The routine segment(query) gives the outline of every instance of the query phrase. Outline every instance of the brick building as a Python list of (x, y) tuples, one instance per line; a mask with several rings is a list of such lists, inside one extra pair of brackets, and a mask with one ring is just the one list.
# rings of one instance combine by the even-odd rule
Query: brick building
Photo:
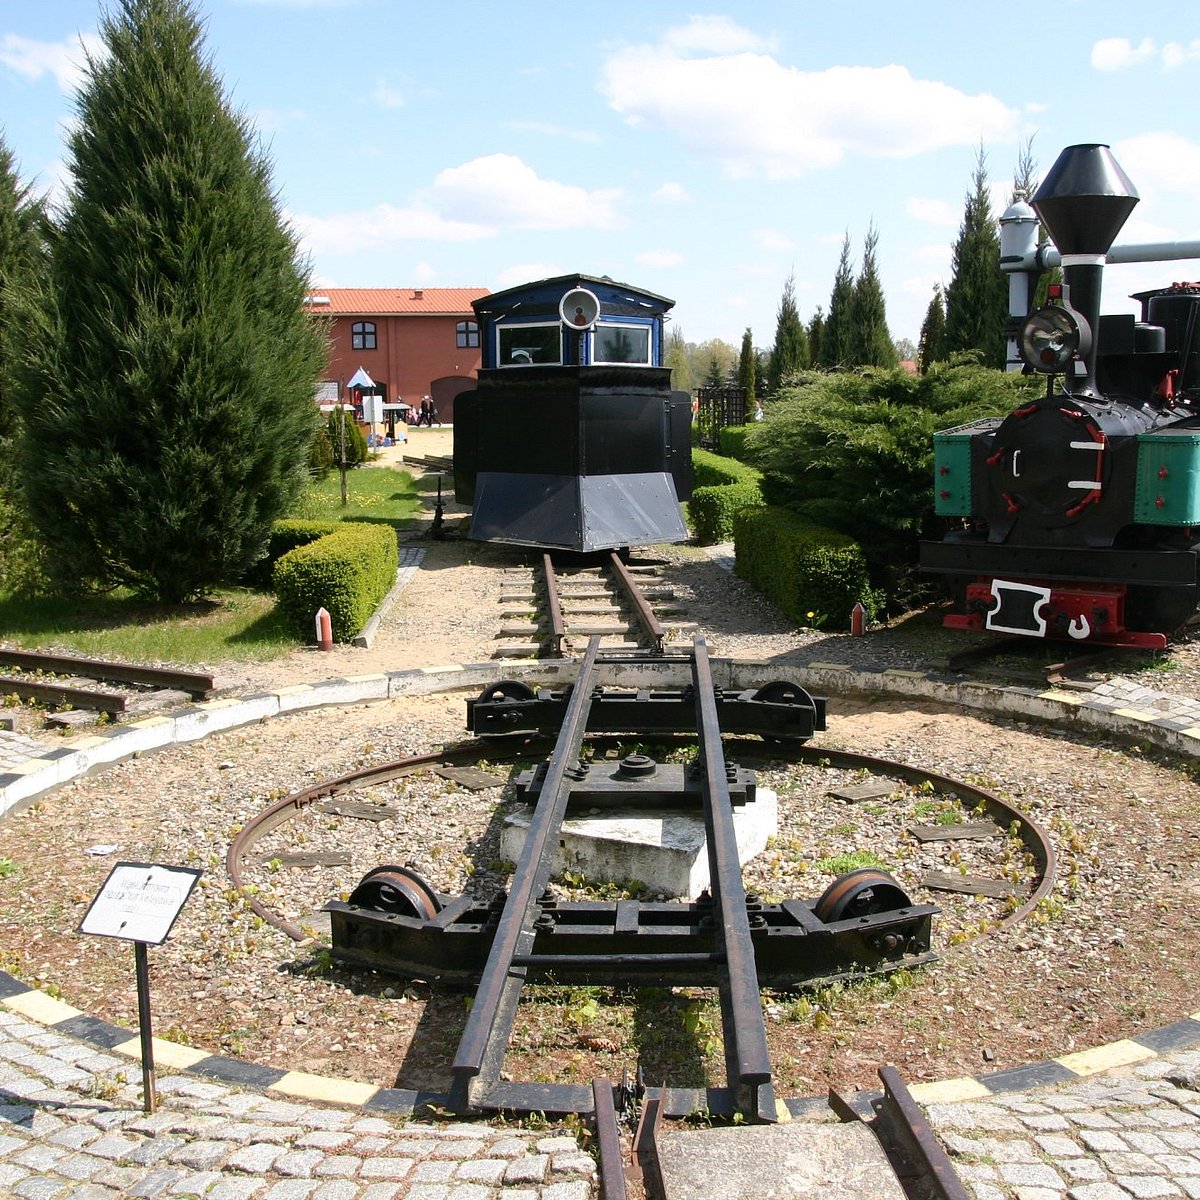
[(432, 396), (441, 422), (452, 422), (454, 396), (474, 386), (476, 372), (481, 363), (478, 328), (471, 302), (489, 293), (485, 288), (332, 288), (312, 289), (305, 306), (312, 315), (329, 319), (330, 356), (321, 396), (322, 402), (354, 402), (359, 398), (347, 392), (346, 385), (360, 368), (369, 375), (387, 404), (406, 403), (416, 408), (424, 396)]

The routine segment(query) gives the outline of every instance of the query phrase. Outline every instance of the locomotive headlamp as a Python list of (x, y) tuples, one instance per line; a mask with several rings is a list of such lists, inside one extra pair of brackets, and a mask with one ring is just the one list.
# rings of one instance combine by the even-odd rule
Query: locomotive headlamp
[(1049, 305), (1038, 310), (1027, 317), (1021, 328), (1019, 346), (1022, 360), (1035, 371), (1051, 374), (1062, 372), (1077, 355), (1086, 354), (1090, 341), (1090, 332), (1081, 317), (1064, 307)]

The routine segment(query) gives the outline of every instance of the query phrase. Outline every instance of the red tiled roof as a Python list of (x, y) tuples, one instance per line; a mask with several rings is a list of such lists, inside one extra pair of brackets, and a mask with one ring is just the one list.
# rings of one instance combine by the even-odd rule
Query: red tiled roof
[(380, 316), (391, 315), (473, 315), (471, 302), (490, 293), (486, 288), (314, 288), (308, 294), (306, 308), (315, 314)]

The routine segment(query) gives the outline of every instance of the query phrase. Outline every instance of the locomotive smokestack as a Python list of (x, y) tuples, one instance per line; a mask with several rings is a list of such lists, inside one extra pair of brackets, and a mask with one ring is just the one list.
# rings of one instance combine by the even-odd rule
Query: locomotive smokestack
[(1062, 257), (1066, 305), (1082, 320), (1084, 337), (1080, 348), (1086, 373), (1081, 388), (1067, 385), (1067, 390), (1095, 394), (1095, 332), (1099, 319), (1103, 264), (1110, 248), (1140, 196), (1105, 144), (1081, 144), (1064, 148), (1030, 202), (1045, 226)]

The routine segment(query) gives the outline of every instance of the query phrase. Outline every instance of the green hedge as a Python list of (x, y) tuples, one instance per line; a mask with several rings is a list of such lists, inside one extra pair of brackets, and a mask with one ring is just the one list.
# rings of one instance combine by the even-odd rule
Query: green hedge
[(720, 454), (737, 460), (744, 461), (744, 449), (746, 438), (753, 426), (743, 425), (741, 426), (728, 426), (721, 429), (718, 436), (718, 442)]
[(764, 503), (758, 483), (739, 482), (722, 486), (707, 486), (694, 489), (688, 505), (689, 518), (694, 536), (703, 542), (712, 543), (730, 541), (734, 535), (733, 519), (737, 512), (749, 506), (760, 506)]
[(757, 485), (761, 479), (761, 473), (755, 468), (728, 457), (700, 449), (694, 449), (692, 453), (694, 487), (710, 487), (723, 486), (738, 483), (752, 483)]
[(849, 536), (814, 525), (787, 509), (775, 507), (753, 507), (740, 509), (733, 518), (736, 574), (756, 588), (797, 624), (838, 631), (848, 629), (852, 607), (861, 600), (870, 619), (876, 615), (879, 599), (870, 587), (866, 561), (860, 546)]
[(314, 617), (322, 606), (330, 613), (334, 641), (350, 642), (363, 627), (395, 581), (398, 562), (398, 548), (393, 527), (377, 523), (351, 522), (337, 524), (334, 531), (289, 551), (274, 564), (274, 588), (279, 609), (301, 637), (314, 638)]

